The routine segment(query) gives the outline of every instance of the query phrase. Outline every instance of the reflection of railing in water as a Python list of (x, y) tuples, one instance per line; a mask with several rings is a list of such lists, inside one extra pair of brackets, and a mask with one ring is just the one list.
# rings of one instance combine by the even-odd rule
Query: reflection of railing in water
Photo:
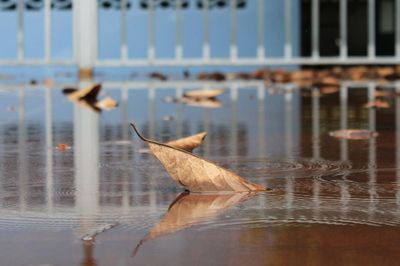
[[(98, 195), (98, 192), (92, 190), (99, 186), (94, 181), (99, 179), (98, 168), (98, 163), (93, 159), (98, 158), (98, 151), (93, 151), (93, 147), (98, 147), (99, 140), (97, 123), (93, 122), (97, 115), (89, 111), (75, 107), (74, 110), (74, 145), (74, 152), (75, 179), (77, 190), (75, 196), (94, 195)], [(46, 154), (46, 175), (45, 197), (47, 204), (47, 213), (52, 213), (54, 206), (54, 200), (55, 186), (58, 186), (57, 181), (54, 181), (53, 167), (54, 159), (53, 149), (55, 145), (54, 140), (53, 127), (53, 89), (48, 88), (43, 91), (45, 100), (45, 130)], [(200, 82), (186, 83), (188, 82), (168, 84), (155, 82), (150, 87), (148, 95), (149, 107), (150, 135), (154, 135), (156, 117), (154, 111), (156, 91), (176, 85), (176, 95), (182, 95), (184, 88), (197, 88), (200, 86), (229, 86), (229, 83)], [(236, 84), (234, 89), (230, 91), (230, 98), (232, 101), (232, 119), (230, 124), (235, 127), (238, 122), (236, 102), (239, 90), (247, 88), (253, 89), (256, 86), (258, 101), (257, 105), (260, 110), (265, 110), (264, 104), (265, 90), (263, 84), (259, 82), (240, 82)], [(133, 84), (125, 84), (105, 83), (104, 86), (108, 90), (116, 87), (121, 87), (121, 105), (123, 122), (121, 123), (125, 128), (123, 131), (123, 139), (127, 141), (130, 137), (128, 126), (128, 94), (130, 89), (142, 89), (148, 87), (148, 83), (144, 82)], [(20, 106), (19, 111), (19, 147), (26, 147), (25, 142), (27, 138), (25, 131), (25, 121), (24, 100), (25, 90), (30, 88), (19, 87)], [(22, 179), (28, 176), (28, 166), (24, 164), (25, 156), (19, 159), (22, 163), (18, 165), (21, 183), (19, 189), (25, 189), (27, 182)], [(232, 147), (230, 156), (235, 156), (238, 151), (237, 144), (238, 136), (235, 134), (230, 134), (231, 138), (227, 144)], [(262, 142), (266, 142), (263, 138), (265, 127), (263, 120), (264, 113), (259, 111), (260, 119), (262, 118), (262, 122), (258, 130), (260, 133), (258, 139)], [(132, 203), (129, 199), (129, 189), (124, 189), (123, 200), (125, 208)], [(207, 111), (204, 111), (205, 116), (203, 121), (206, 128), (210, 128), (210, 122), (207, 118)], [(23, 204), (28, 197), (21, 190), (20, 197), (20, 203)], [(176, 120), (181, 122), (177, 127), (177, 136), (182, 135), (182, 120)], [(155, 195), (152, 191), (151, 204), (155, 206), (156, 202)], [(262, 154), (266, 151), (261, 147), (265, 147), (265, 143), (259, 147), (259, 153)], [(81, 205), (85, 203), (80, 204), (81, 200), (75, 197), (75, 204)], [(85, 187), (91, 185), (89, 192), (85, 192)], [(91, 155), (85, 156), (81, 155), (90, 152), (95, 152)], [(210, 147), (203, 147), (206, 154)], [(20, 149), (22, 157), (27, 153)], [(133, 172), (135, 177), (139, 177), (141, 174)], [(125, 155), (129, 154), (129, 149), (126, 149)], [(132, 155), (138, 158), (142, 155)], [(22, 211), (26, 207), (20, 206)], [(125, 182), (125, 188), (129, 187)], [(180, 108), (178, 104), (176, 108)], [(86, 144), (86, 148), (82, 147)]]
[[(369, 188), (368, 191), (370, 198), (369, 213), (373, 215), (379, 197), (376, 190), (376, 168), (377, 164), (376, 159), (376, 138), (369, 138), (368, 161), (368, 184)], [(375, 82), (370, 82), (366, 84), (347, 84), (340, 87), (340, 123), (341, 129), (347, 129), (348, 125), (348, 91), (352, 88), (361, 88), (366, 85), (367, 89), (368, 101), (373, 101), (375, 98), (375, 93), (377, 85)], [(313, 141), (314, 159), (320, 159), (320, 144), (319, 107), (319, 94), (313, 94), (312, 117), (313, 115)], [(348, 184), (345, 182), (340, 182), (340, 196), (342, 203), (342, 208), (345, 213), (346, 211), (348, 202), (351, 196), (348, 190)], [(398, 131), (400, 114), (398, 110), (400, 108), (399, 103), (399, 99), (397, 96), (395, 104), (396, 118), (396, 155), (398, 159), (399, 151), (399, 135)], [(340, 157), (342, 161), (348, 161), (349, 157), (348, 143), (348, 139), (340, 139)], [(368, 128), (371, 132), (376, 130), (376, 108), (369, 108), (368, 113)], [(388, 86), (399, 92), (400, 84), (396, 83)], [(318, 194), (319, 186), (315, 186), (314, 194)], [(400, 164), (397, 158), (396, 165), (396, 168), (400, 169)], [(398, 199), (399, 192), (395, 195)], [(399, 179), (399, 174), (397, 174), (397, 179)]]
[[(80, 147), (74, 150), (76, 159), (75, 164), (77, 184), (76, 201), (77, 205), (85, 206), (95, 213), (101, 212), (101, 206), (93, 199), (99, 196), (99, 175), (98, 161), (99, 151), (92, 148), (99, 145), (98, 124), (98, 116), (91, 112), (80, 109), (76, 107), (74, 119), (75, 144)], [(261, 157), (266, 156), (265, 129), (265, 116), (264, 85), (258, 82), (252, 83), (243, 82), (236, 85), (233, 89), (229, 90), (230, 95), (232, 116), (231, 123), (233, 127), (237, 126), (237, 107), (235, 103), (238, 98), (238, 90), (257, 87), (258, 100), (257, 107), (259, 116), (258, 131), (259, 153)], [(45, 92), (46, 124), (46, 175), (46, 183), (47, 213), (52, 214), (54, 210), (52, 200), (54, 191), (52, 149), (53, 145), (52, 106), (52, 90), (47, 88)], [(24, 180), (28, 175), (28, 167), (24, 162), (24, 156), (27, 136), (25, 129), (24, 90), (22, 87), (19, 92), (20, 105), (18, 138), (20, 157), (19, 171), (20, 191), (20, 201), (18, 205), (21, 212), (27, 211), (25, 201), (29, 198), (26, 194), (26, 180)], [(128, 125), (128, 102), (129, 90), (142, 89), (146, 87), (146, 83), (131, 84), (127, 83), (106, 83), (104, 88), (121, 88), (121, 101), (123, 133), (123, 140), (130, 140)], [(294, 143), (293, 128), (293, 94), (285, 94), (285, 101), (284, 112), (285, 130), (284, 134), (286, 156), (290, 159), (293, 155), (293, 147), (299, 143)], [(316, 160), (322, 160), (320, 148), (320, 119), (319, 115), (320, 101), (320, 96), (317, 89), (314, 89), (312, 96), (312, 125), (313, 155)], [(376, 189), (376, 140), (372, 138), (369, 141), (369, 167), (368, 172), (369, 180), (370, 210), (372, 214), (376, 207), (376, 202), (379, 198)], [(148, 95), (150, 109), (154, 107), (157, 90), (165, 88), (170, 88), (178, 84), (175, 95), (181, 95), (185, 88), (195, 88), (205, 83), (174, 83), (170, 85), (166, 83), (153, 83)], [(365, 86), (358, 84), (343, 84), (340, 90), (340, 127), (343, 129), (347, 128), (348, 92), (352, 88)], [(116, 203), (121, 205), (126, 213), (132, 205), (131, 197), (132, 193), (128, 180), (132, 177), (127, 169), (122, 191), (114, 194), (122, 199)], [(286, 187), (286, 206), (289, 212), (295, 207), (296, 201), (295, 186), (296, 178), (288, 175)], [(340, 182), (340, 200), (342, 204), (341, 209), (345, 215), (351, 196), (347, 182)], [(400, 168), (399, 157), (400, 152), (399, 137), (399, 100), (396, 98), (396, 156), (397, 168)], [(313, 199), (317, 217), (320, 204), (320, 181), (315, 178), (313, 185)], [(340, 142), (340, 159), (346, 162), (349, 158), (348, 141), (343, 138)], [(368, 112), (369, 130), (376, 130), (375, 110), (371, 108)], [(155, 110), (149, 112), (149, 119), (153, 132), (148, 134), (155, 134), (156, 129), (155, 124), (156, 119)], [(150, 190), (150, 206), (156, 206), (159, 193)], [(376, 83), (368, 83), (368, 99), (373, 100)], [(237, 136), (231, 136), (230, 143), (234, 147), (231, 151), (232, 156), (236, 155)], [(140, 184), (142, 180), (135, 180), (142, 175), (133, 169), (134, 182)], [(229, 86), (229, 83), (212, 83), (207, 83), (209, 87), (217, 86)], [(206, 111), (204, 121), (206, 129), (210, 124)], [(176, 136), (182, 134), (182, 125), (178, 125)], [(124, 153), (125, 159), (129, 158), (129, 149), (125, 149)], [(81, 156), (92, 150), (93, 155)], [(90, 124), (91, 131), (89, 135), (86, 129)], [(400, 205), (399, 193), (395, 194)], [(88, 148), (83, 148), (85, 141)], [(396, 91), (400, 89), (397, 83)], [(204, 148), (207, 156), (207, 147)], [(89, 203), (86, 198), (91, 198)], [(134, 155), (140, 159), (140, 155)], [(91, 142), (87, 142), (89, 138)]]

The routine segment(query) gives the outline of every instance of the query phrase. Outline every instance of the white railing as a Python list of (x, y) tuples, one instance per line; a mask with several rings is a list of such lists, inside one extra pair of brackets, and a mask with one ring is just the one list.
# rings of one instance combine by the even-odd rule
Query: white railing
[[(44, 58), (32, 60), (25, 57), (25, 41), (24, 16), (25, 0), (15, 0), (17, 4), (17, 59), (0, 60), (0, 65), (77, 65), (81, 68), (88, 68), (108, 66), (189, 66), (212, 65), (300, 65), (339, 64), (398, 64), (400, 60), (400, 0), (393, 0), (395, 8), (395, 36), (394, 41), (395, 53), (391, 56), (377, 56), (376, 51), (376, 27), (375, 18), (377, 1), (373, 0), (368, 0), (367, 7), (367, 54), (363, 56), (349, 56), (348, 49), (348, 22), (348, 5), (351, 0), (339, 0), (339, 54), (335, 56), (320, 56), (320, 33), (326, 29), (320, 27), (320, 7), (323, 0), (310, 0), (311, 12), (311, 55), (306, 57), (301, 56), (294, 52), (300, 45), (300, 40), (294, 38), (293, 20), (295, 12), (301, 12), (299, 6), (302, 0), (284, 0), (283, 10), (276, 10), (283, 13), (283, 20), (275, 23), (283, 23), (284, 37), (283, 57), (267, 57), (265, 52), (272, 48), (265, 45), (265, 38), (269, 33), (271, 25), (266, 25), (265, 6), (271, 4), (271, 1), (261, 0), (254, 0), (253, 4), (256, 3), (256, 33), (257, 45), (254, 57), (240, 57), (238, 53), (238, 35), (237, 31), (239, 20), (238, 12), (247, 12), (246, 8), (238, 10), (237, 5), (246, 0), (225, 0), (229, 7), (230, 33), (229, 56), (225, 58), (216, 58), (211, 56), (213, 48), (210, 41), (210, 28), (216, 26), (210, 24), (209, 13), (214, 11), (209, 6), (215, 3), (211, 0), (181, 0), (170, 1), (175, 9), (175, 32), (171, 33), (175, 35), (175, 55), (171, 58), (158, 58), (155, 43), (155, 23), (156, 15), (155, 8), (161, 4), (159, 0), (144, 0), (147, 4), (147, 58), (135, 58), (129, 56), (128, 34), (131, 29), (127, 22), (128, 8), (138, 8), (140, 0), (123, 0), (117, 1), (120, 12), (120, 57), (113, 59), (101, 59), (98, 52), (99, 33), (98, 20), (99, 1), (93, 0), (71, 0), (72, 6), (73, 36), (73, 57), (68, 59), (52, 59), (52, 5), (56, 0), (43, 0), (44, 32)], [(202, 17), (202, 49), (201, 56), (197, 58), (185, 58), (185, 48), (183, 44), (183, 24), (189, 22), (184, 20), (183, 12), (187, 9), (181, 7), (182, 2), (188, 3), (190, 8), (194, 7), (201, 1)]]

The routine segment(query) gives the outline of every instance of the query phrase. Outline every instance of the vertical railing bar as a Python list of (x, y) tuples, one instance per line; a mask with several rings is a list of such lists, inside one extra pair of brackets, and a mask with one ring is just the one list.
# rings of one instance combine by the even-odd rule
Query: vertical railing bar
[(154, 8), (155, 0), (149, 0), (148, 19), (148, 59), (149, 61), (153, 61), (155, 57), (154, 38)]
[[(129, 126), (129, 85), (124, 83), (121, 87), (121, 115), (122, 131), (123, 129), (122, 136), (122, 140), (129, 140), (130, 136), (129, 131), (130, 133)], [(123, 172), (123, 182), (122, 187), (123, 185), (122, 191), (123, 189), (122, 198), (122, 208), (124, 215), (129, 213), (130, 200), (131, 192), (131, 187), (132, 183), (130, 182), (132, 177), (131, 172), (128, 170)], [(130, 149), (129, 145), (122, 148), (122, 159), (125, 161), (129, 161), (133, 158), (130, 155)]]
[(347, 47), (347, 19), (348, 15), (347, 10), (347, 0), (340, 0), (340, 55), (342, 59), (344, 59), (348, 56)]
[(396, 21), (395, 27), (396, 33), (396, 56), (399, 60), (400, 58), (400, 0), (396, 0), (396, 11), (395, 15), (396, 17), (395, 21)]
[(293, 94), (291, 93), (286, 93), (284, 96), (285, 103), (284, 110), (285, 131), (285, 154), (286, 158), (290, 158), (290, 160), (293, 156), (293, 119), (292, 115), (293, 109)]
[(320, 153), (320, 99), (320, 94), (319, 89), (313, 87), (312, 92), (312, 133), (313, 159), (319, 160), (321, 156)]
[[(376, 166), (377, 168), (376, 161), (376, 138), (369, 138), (369, 156), (368, 173), (369, 171), (368, 192), (371, 200), (370, 202), (369, 211), (372, 215), (376, 208), (375, 204), (376, 204), (375, 200), (377, 196), (376, 185)], [(368, 118), (369, 116), (369, 131), (376, 131), (376, 111), (374, 108), (370, 108)], [(376, 84), (372, 82), (368, 84), (368, 101), (372, 101), (375, 97)]]
[(78, 40), (79, 32), (78, 34), (79, 29), (78, 25), (79, 17), (79, 13), (78, 15), (79, 10), (79, 6), (76, 2), (80, 0), (73, 0), (72, 3), (72, 27), (73, 31), (72, 35), (73, 55), (73, 60), (76, 62), (78, 62)]
[(236, 30), (237, 24), (237, 15), (236, 4), (236, 0), (230, 0), (230, 7), (231, 19), (230, 23), (231, 29), (230, 48), (230, 59), (231, 61), (235, 61), (237, 58), (237, 28)]
[(209, 27), (208, 8), (209, 10), (208, 0), (202, 0), (203, 6), (203, 54), (202, 56), (204, 61), (205, 61), (209, 60), (210, 56), (210, 52), (209, 35)]
[(128, 58), (128, 54), (127, 37), (127, 9), (126, 11), (127, 5), (127, 0), (121, 0), (120, 5), (121, 3), (121, 22), (120, 20), (121, 26), (121, 36), (120, 53), (121, 61), (125, 63)]
[(94, 0), (86, 1), (73, 0), (73, 31), (74, 58), (79, 67), (80, 71), (82, 70), (85, 72), (92, 72), (94, 65), (98, 59), (98, 8), (97, 1)]
[[(342, 130), (346, 130), (348, 126), (348, 87), (344, 85), (343, 84), (340, 88), (340, 127)], [(340, 156), (342, 161), (347, 161), (348, 159), (348, 140), (346, 139), (342, 139), (340, 140), (341, 146), (340, 150), (341, 152), (341, 156)]]
[(368, 56), (370, 59), (375, 57), (375, 0), (368, 0), (368, 47)]
[[(399, 209), (400, 201), (400, 153), (400, 97), (396, 97), (395, 102), (395, 119), (396, 139), (395, 137), (396, 143), (396, 154), (395, 152), (396, 160), (396, 169), (397, 167), (396, 174), (396, 181), (398, 189), (396, 191), (396, 202), (398, 206), (398, 210)], [(395, 90), (398, 94), (400, 91), (400, 82), (396, 82), (395, 85)], [(395, 15), (399, 16), (399, 12)]]
[[(183, 130), (183, 114), (182, 105), (178, 104), (176, 106), (176, 138), (182, 138)], [(183, 94), (183, 90), (182, 85), (181, 86), (180, 84), (175, 87), (175, 94), (177, 98), (181, 98)]]
[(99, 56), (98, 45), (99, 38), (98, 37), (99, 28), (98, 25), (99, 25), (98, 8), (98, 1), (94, 1), (92, 7), (95, 11), (92, 15), (95, 17), (92, 19), (91, 20), (92, 25), (91, 27), (93, 32), (94, 32), (93, 36), (94, 40), (93, 41), (93, 48), (92, 57), (94, 57), (92, 60), (92, 62), (98, 61), (97, 60)]
[(285, 59), (289, 59), (288, 60), (292, 57), (292, 51), (291, 34), (292, 36), (291, 27), (292, 26), (291, 23), (292, 23), (291, 16), (291, 0), (285, 0), (284, 7), (284, 11), (285, 39), (285, 44), (284, 53)]
[(24, 41), (24, 7), (25, 1), (21, 0), (20, 0), (17, 2), (18, 20), (18, 28), (17, 37), (18, 49), (17, 53), (18, 61), (22, 61), (23, 60), (25, 56)]
[(312, 206), (313, 212), (313, 219), (315, 220), (319, 220), (321, 211), (320, 212), (321, 206), (321, 202), (320, 198), (321, 190), (321, 186), (320, 182), (322, 182), (317, 178), (313, 178), (312, 187), (312, 194), (313, 208)]
[(44, 3), (44, 31), (45, 37), (44, 41), (45, 49), (45, 59), (46, 63), (49, 63), (51, 59), (51, 0), (45, 0)]
[(182, 39), (182, 17), (181, 10), (182, 0), (176, 0), (176, 25), (176, 41), (175, 52), (175, 56), (177, 60), (181, 60), (183, 56)]
[[(258, 156), (264, 158), (266, 155), (266, 150), (265, 129), (265, 89), (264, 87), (261, 83), (257, 85), (257, 90), (258, 112), (258, 121), (257, 125), (258, 145), (257, 150), (258, 148)], [(264, 180), (264, 185), (266, 185), (266, 183)]]
[(258, 31), (257, 33), (258, 37), (258, 41), (257, 54), (258, 58), (260, 61), (264, 59), (265, 54), (264, 37), (264, 0), (259, 0), (258, 3), (258, 23), (257, 27)]
[[(27, 184), (28, 172), (27, 157), (26, 159), (27, 153), (27, 131), (26, 120), (25, 91), (26, 87), (20, 87), (18, 93), (18, 159), (20, 162), (18, 168), (18, 175), (19, 197), (19, 207), (21, 212), (25, 212), (27, 205)], [(22, 0), (18, 2), (23, 2)]]
[(319, 57), (319, 0), (312, 0), (311, 10), (312, 14), (312, 57), (315, 59)]
[(52, 213), (53, 209), (53, 187), (54, 183), (53, 178), (54, 178), (53, 173), (53, 134), (52, 130), (53, 126), (52, 121), (52, 88), (46, 88), (45, 95), (45, 99), (46, 121), (46, 176), (46, 193), (47, 209), (48, 213)]

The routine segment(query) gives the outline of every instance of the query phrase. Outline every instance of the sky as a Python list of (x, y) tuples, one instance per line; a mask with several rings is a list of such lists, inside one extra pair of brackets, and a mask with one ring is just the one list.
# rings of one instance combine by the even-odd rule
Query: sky
[[(115, 59), (119, 57), (120, 49), (121, 12), (119, 10), (98, 8), (98, 23), (99, 31), (98, 35), (99, 59)], [(278, 57), (283, 55), (284, 38), (283, 9), (284, 0), (265, 0), (265, 46), (267, 57)], [(237, 9), (237, 40), (239, 57), (256, 57), (257, 35), (257, 0), (247, 0), (245, 9)], [(130, 58), (147, 58), (147, 19), (148, 11), (139, 8), (139, 2), (135, 0), (127, 13), (128, 53)], [(200, 57), (202, 52), (202, 27), (203, 23), (202, 10), (197, 8), (192, 0), (188, 9), (182, 10), (183, 30), (182, 40), (183, 44), (184, 56), (188, 58)], [(209, 14), (211, 57), (220, 58), (229, 56), (230, 28), (230, 11), (228, 7), (211, 9)], [(154, 26), (156, 55), (159, 58), (172, 58), (175, 54), (175, 9), (156, 9)], [(73, 54), (72, 43), (72, 11), (62, 11), (52, 10), (52, 59), (72, 58)], [(24, 16), (25, 38), (25, 57), (31, 59), (39, 59), (44, 57), (44, 21), (43, 17), (44, 11), (25, 11)], [(0, 43), (0, 59), (13, 59), (17, 57), (17, 11), (0, 11), (0, 32), (3, 37)], [(299, 26), (299, 9), (298, 0), (292, 0), (292, 23), (294, 46), (294, 54), (298, 54)]]

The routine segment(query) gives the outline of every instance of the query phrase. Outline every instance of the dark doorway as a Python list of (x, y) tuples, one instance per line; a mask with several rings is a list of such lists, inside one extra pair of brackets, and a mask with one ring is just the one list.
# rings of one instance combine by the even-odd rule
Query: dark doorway
[[(348, 14), (347, 21), (347, 43), (349, 56), (366, 56), (368, 52), (368, 4), (367, 0), (348, 0), (347, 5)], [(338, 56), (340, 52), (340, 18), (339, 9), (340, 11), (339, 1), (321, 0), (319, 9), (320, 17), (319, 26), (320, 30), (319, 39), (319, 51), (321, 56)], [(382, 0), (376, 1), (375, 16), (375, 35), (376, 41), (375, 43), (377, 56), (387, 56), (394, 55), (395, 51), (395, 0)], [(312, 21), (311, 12), (311, 0), (301, 0), (301, 56), (310, 56), (312, 48), (312, 33), (311, 25)]]

